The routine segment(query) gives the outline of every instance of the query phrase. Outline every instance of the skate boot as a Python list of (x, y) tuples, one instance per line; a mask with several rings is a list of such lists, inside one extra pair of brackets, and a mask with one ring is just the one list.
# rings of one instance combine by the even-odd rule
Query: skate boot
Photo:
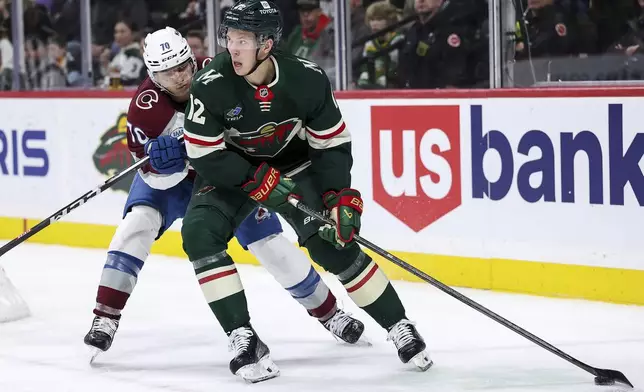
[(338, 309), (334, 315), (325, 322), (321, 322), (325, 328), (331, 332), (336, 338), (348, 343), (351, 344), (357, 343), (364, 331), (364, 324), (360, 321), (354, 318), (349, 314), (340, 309)]
[(229, 350), (234, 352), (234, 357), (230, 362), (230, 371), (234, 374), (239, 376), (246, 381), (251, 383), (255, 383), (263, 381), (279, 376), (279, 369), (270, 358), (270, 351), (264, 342), (260, 340), (256, 333), (249, 324), (233, 330), (229, 335)]
[(92, 348), (92, 355), (90, 362), (91, 364), (99, 353), (107, 351), (111, 346), (115, 334), (118, 328), (119, 322), (118, 320), (100, 316), (95, 316), (90, 331), (84, 336), (84, 343)]
[(403, 363), (407, 363), (411, 360), (417, 368), (418, 367), (422, 372), (428, 369), (434, 364), (426, 351), (426, 345), (423, 339), (417, 331), (414, 323), (406, 319), (403, 319), (392, 326), (389, 330), (387, 340), (392, 340), (398, 350), (398, 356)]

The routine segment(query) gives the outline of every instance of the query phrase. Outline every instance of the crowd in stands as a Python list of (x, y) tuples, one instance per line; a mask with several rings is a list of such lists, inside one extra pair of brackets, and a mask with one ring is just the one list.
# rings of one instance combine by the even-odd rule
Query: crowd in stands
[[(399, 88), (488, 88), (489, 70), (488, 4), (485, 0), (348, 0), (351, 19), (353, 88), (368, 89)], [(186, 35), (196, 55), (208, 53), (205, 22), (206, 0), (91, 0), (92, 51), (93, 69), (91, 81), (84, 80), (81, 70), (81, 51), (80, 0), (24, 0), (25, 62), (22, 66), (20, 85), (25, 89), (83, 88), (89, 83), (98, 88), (114, 87), (113, 81), (118, 80), (118, 86), (136, 86), (146, 75), (142, 54), (142, 42), (147, 33), (165, 26), (173, 26)], [(516, 28), (511, 46), (515, 69), (513, 73), (517, 80), (527, 85), (541, 80), (610, 79), (644, 79), (637, 66), (644, 61), (644, 0), (510, 0), (516, 11)], [(283, 12), (284, 36), (280, 49), (319, 63), (333, 81), (335, 77), (334, 8), (332, 0), (274, 0)], [(0, 90), (12, 89), (13, 53), (11, 22), (11, 0), (0, 0)], [(222, 11), (233, 5), (234, 0), (221, 0)]]

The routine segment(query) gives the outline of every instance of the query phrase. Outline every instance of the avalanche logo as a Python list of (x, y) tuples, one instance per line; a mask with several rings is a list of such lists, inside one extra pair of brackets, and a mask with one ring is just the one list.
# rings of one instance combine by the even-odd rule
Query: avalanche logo
[(271, 217), (271, 213), (266, 209), (262, 207), (259, 207), (255, 215), (255, 220), (256, 218), (257, 223), (261, 223), (261, 222), (270, 218)]
[(458, 207), (461, 203), (460, 128), (460, 117), (459, 106), (373, 106), (371, 110), (372, 130), (372, 154), (374, 197), (375, 201), (416, 232), (420, 231)]
[[(134, 159), (127, 146), (127, 121), (125, 113), (121, 113), (114, 124), (102, 135), (98, 146), (93, 155), (93, 159), (96, 169), (102, 174), (108, 177), (111, 177), (129, 167), (134, 163)], [(112, 186), (112, 189), (128, 192), (135, 174), (133, 173)]]

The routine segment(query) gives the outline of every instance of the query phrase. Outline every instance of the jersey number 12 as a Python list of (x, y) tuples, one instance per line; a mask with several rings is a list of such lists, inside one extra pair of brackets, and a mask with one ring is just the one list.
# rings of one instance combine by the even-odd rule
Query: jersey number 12
[[(188, 120), (201, 125), (205, 125), (205, 118), (203, 115), (204, 109), (204, 105), (202, 101), (198, 98), (194, 98), (192, 94), (190, 96), (190, 106), (189, 111), (187, 117)], [(195, 112), (195, 106), (197, 107)]]

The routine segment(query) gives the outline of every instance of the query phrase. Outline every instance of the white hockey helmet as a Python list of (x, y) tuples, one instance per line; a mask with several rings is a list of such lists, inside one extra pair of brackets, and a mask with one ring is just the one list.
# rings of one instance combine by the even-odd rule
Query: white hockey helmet
[(144, 51), (143, 56), (149, 75), (153, 82), (162, 88), (159, 84), (154, 75), (155, 72), (161, 72), (172, 68), (191, 60), (194, 67), (196, 65), (196, 59), (187, 41), (178, 31), (171, 27), (166, 27), (147, 35), (144, 42)]

